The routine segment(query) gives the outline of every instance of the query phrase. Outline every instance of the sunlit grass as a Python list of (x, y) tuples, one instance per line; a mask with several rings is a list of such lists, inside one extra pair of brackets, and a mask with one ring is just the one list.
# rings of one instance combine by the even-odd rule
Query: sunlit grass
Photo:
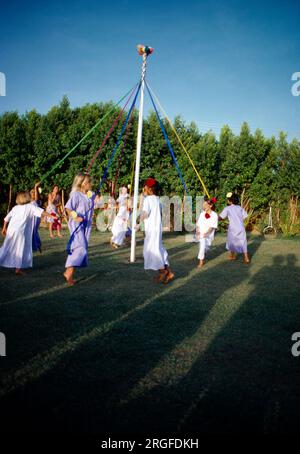
[(200, 271), (196, 269), (197, 245), (184, 243), (184, 235), (166, 235), (164, 240), (177, 278), (166, 286), (153, 284), (153, 273), (144, 271), (141, 258), (142, 242), (140, 238), (137, 250), (138, 263), (128, 264), (129, 249), (110, 250), (107, 234), (93, 233), (90, 246), (90, 266), (78, 272), (78, 285), (67, 288), (62, 276), (66, 255), (65, 250), (66, 238), (50, 240), (43, 231), (43, 254), (34, 256), (34, 268), (24, 277), (16, 277), (8, 270), (0, 270), (0, 330), (7, 335), (7, 358), (1, 358), (0, 398), (3, 410), (7, 415), (5, 428), (24, 428), (28, 430), (137, 431), (182, 431), (190, 429), (216, 432), (253, 429), (262, 432), (296, 427), (289, 423), (300, 402), (298, 387), (286, 377), (299, 377), (299, 361), (290, 354), (292, 332), (299, 331), (299, 273), (300, 243), (296, 240), (250, 238), (249, 246), (253, 258), (250, 267), (240, 261), (227, 262), (224, 235), (217, 235), (205, 268)]

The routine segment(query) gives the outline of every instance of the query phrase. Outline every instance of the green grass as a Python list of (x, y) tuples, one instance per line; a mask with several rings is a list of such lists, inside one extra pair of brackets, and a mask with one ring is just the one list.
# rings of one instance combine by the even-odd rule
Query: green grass
[(129, 249), (111, 250), (108, 244), (109, 235), (93, 232), (90, 245), (90, 267), (78, 271), (79, 283), (73, 287), (67, 287), (62, 278), (66, 255), (65, 250), (66, 238), (50, 240), (42, 231), (44, 254), (34, 256), (34, 267), (25, 277), (17, 277), (9, 270), (0, 269), (0, 331), (5, 333), (7, 341), (7, 357), (1, 357), (0, 398), (1, 411), (5, 418), (2, 431), (64, 431), (117, 433), (171, 433), (286, 432), (299, 430), (300, 380), (300, 359), (291, 355), (291, 334), (300, 330), (300, 292), (299, 275), (300, 241), (251, 237), (248, 244), (253, 263), (247, 267), (240, 259), (234, 263), (226, 260), (225, 235), (217, 235), (204, 270), (196, 270), (197, 245), (184, 242), (184, 235), (166, 235), (164, 239), (176, 277), (169, 285), (153, 284), (153, 274), (143, 270), (141, 238), (137, 250), (137, 263), (128, 264)]

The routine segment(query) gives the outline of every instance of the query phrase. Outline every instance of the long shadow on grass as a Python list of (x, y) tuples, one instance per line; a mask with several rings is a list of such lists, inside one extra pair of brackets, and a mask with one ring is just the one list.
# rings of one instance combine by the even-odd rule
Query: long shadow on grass
[[(181, 380), (151, 388), (132, 404), (127, 404), (127, 411), (135, 415), (142, 404), (145, 417), (140, 425), (141, 429), (151, 428), (192, 433), (297, 433), (300, 428), (298, 415), (300, 400), (299, 384), (300, 374), (299, 361), (291, 355), (291, 334), (299, 330), (300, 309), (299, 302), (300, 287), (298, 278), (299, 268), (295, 254), (274, 256), (272, 265), (263, 268), (250, 279), (252, 290), (248, 297), (236, 310), (229, 308), (228, 320), (213, 340), (203, 349), (201, 337), (191, 343), (193, 348), (199, 346), (203, 353)], [(158, 416), (158, 407), (161, 414), (168, 416), (159, 424), (155, 423), (155, 416)], [(182, 358), (185, 362), (191, 345), (187, 345)], [(224, 318), (228, 309), (224, 308)]]
[[(89, 431), (118, 430), (135, 431), (144, 426), (149, 417), (143, 412), (143, 396), (138, 392), (148, 390), (143, 381), (168, 354), (179, 344), (196, 333), (218, 299), (228, 287), (233, 286), (247, 278), (247, 268), (236, 267), (230, 269), (221, 256), (220, 263), (214, 265), (213, 259), (207, 269), (200, 273), (191, 269), (191, 260), (181, 261), (177, 269), (188, 276), (177, 280), (168, 287), (155, 287), (147, 282), (144, 274), (138, 272), (138, 267), (124, 270), (118, 291), (110, 292), (110, 297), (115, 295), (111, 305), (111, 314), (118, 312), (123, 316), (113, 318), (112, 324), (104, 322), (102, 306), (95, 310), (93, 322), (89, 319), (85, 327), (86, 313), (78, 336), (68, 342), (63, 341), (57, 348), (38, 358), (18, 375), (14, 375), (16, 382), (12, 384), (12, 394), (2, 399), (2, 409), (8, 413), (6, 427), (23, 427), (28, 430), (76, 430)], [(157, 416), (161, 409), (157, 408), (157, 413), (149, 415), (152, 429), (156, 426)], [(67, 318), (71, 318), (75, 308), (70, 304)], [(148, 300), (140, 299), (139, 292), (145, 295), (145, 289), (149, 296)], [(124, 277), (128, 286), (124, 290)], [(189, 368), (197, 358), (192, 358)], [(18, 414), (11, 414), (18, 407)], [(258, 240), (254, 248), (260, 247)], [(23, 382), (25, 387), (17, 389)], [(140, 399), (142, 405), (135, 406)], [(232, 279), (228, 281), (229, 271)], [(97, 286), (92, 290), (96, 294)]]
[[(79, 285), (73, 288), (69, 288), (65, 285), (60, 272), (58, 276), (53, 273), (51, 267), (47, 267), (47, 288), (43, 285), (45, 281), (43, 272), (40, 268), (26, 278), (31, 292), (23, 285), (20, 289), (21, 296), (7, 301), (0, 306), (2, 319), (5, 324), (5, 331), (11, 340), (10, 347), (14, 353), (6, 362), (6, 370), (10, 370), (17, 361), (23, 362), (46, 350), (45, 354), (48, 358), (48, 364), (51, 363), (49, 356), (56, 362), (61, 354), (75, 348), (80, 343), (100, 334), (102, 327), (98, 324), (101, 320), (104, 331), (110, 323), (118, 323), (123, 316), (128, 317), (136, 310), (141, 310), (160, 296), (160, 291), (167, 290), (162, 286), (154, 286), (152, 280), (152, 275), (146, 274), (140, 264), (130, 264), (120, 261), (120, 254), (103, 260), (102, 254), (97, 254), (91, 261), (90, 269), (79, 272)], [(142, 297), (148, 291), (148, 299), (144, 303)], [(42, 359), (38, 356), (35, 362), (41, 363)], [(57, 345), (51, 349), (54, 340)], [(41, 288), (36, 283), (40, 280)], [(40, 259), (45, 260), (47, 256)]]
[[(199, 278), (189, 282), (189, 291), (183, 287), (176, 291), (176, 302), (184, 301), (183, 305), (177, 305), (180, 311), (184, 310), (190, 299), (198, 298), (198, 308), (202, 316), (197, 319), (197, 330), (193, 330), (191, 334), (178, 339), (173, 349), (166, 353), (156, 365), (145, 374), (143, 378), (136, 383), (122, 400), (117, 411), (112, 413), (115, 427), (119, 430), (127, 432), (133, 431), (161, 433), (176, 430), (182, 416), (183, 408), (180, 408), (173, 392), (165, 394), (165, 389), (175, 387), (189, 372), (193, 368), (193, 364), (197, 363), (199, 355), (208, 348), (218, 334), (219, 327), (215, 321), (214, 306), (216, 301), (220, 300), (224, 292), (239, 286), (244, 280), (248, 278), (249, 268), (241, 263), (236, 262), (232, 263), (222, 261), (219, 265), (207, 269), (199, 274)], [(258, 239), (249, 245), (252, 257), (262, 242)], [(172, 401), (176, 405), (169, 411), (164, 411), (164, 405), (169, 405)], [(219, 247), (216, 247), (211, 255), (211, 261), (213, 254), (217, 256)], [(207, 389), (201, 385), (200, 395)], [(147, 409), (144, 404), (149, 401), (151, 403)], [(182, 394), (176, 389), (178, 396)], [(166, 401), (162, 402), (165, 397)]]
[[(300, 425), (298, 416), (300, 400), (299, 382), (300, 376), (299, 362), (291, 354), (291, 334), (299, 330), (300, 309), (299, 304), (300, 287), (299, 282), (299, 268), (295, 254), (274, 256), (272, 265), (265, 267), (254, 276), (251, 281), (253, 289), (250, 295), (212, 344), (203, 362), (197, 364), (184, 384), (189, 386), (204, 369), (211, 357), (215, 358), (213, 373), (215, 380), (211, 391), (191, 415), (186, 426), (194, 428), (201, 426), (208, 431), (243, 432), (253, 431), (270, 433), (287, 432), (299, 432)], [(217, 397), (221, 394), (222, 398), (217, 406)], [(209, 410), (214, 403), (215, 409), (214, 413)]]
[[(60, 342), (69, 337), (84, 334), (87, 329), (92, 329), (99, 320), (99, 310), (102, 314), (102, 320), (104, 324), (117, 318), (135, 307), (138, 303), (136, 294), (141, 294), (145, 289), (145, 284), (139, 285), (145, 279), (146, 286), (149, 290), (149, 297), (158, 290), (149, 283), (140, 264), (128, 265), (127, 260), (128, 250), (112, 251), (108, 244), (92, 245), (90, 249), (90, 266), (86, 269), (81, 270), (77, 273), (80, 282), (78, 287), (71, 289), (66, 287), (62, 274), (66, 257), (66, 251), (57, 251), (64, 241), (44, 241), (45, 249), (42, 255), (36, 254), (34, 258), (34, 269), (28, 271), (26, 277), (16, 277), (12, 271), (6, 270), (1, 270), (1, 279), (2, 287), (0, 308), (3, 329), (11, 339), (10, 348), (15, 354), (10, 356), (5, 363), (5, 369), (9, 370), (18, 361), (25, 361), (53, 345), (53, 339)], [(129, 294), (124, 300), (124, 294), (129, 289)], [(92, 242), (99, 239), (93, 235)], [(127, 290), (126, 281), (131, 286)], [(96, 323), (94, 315), (95, 311), (97, 314)], [(125, 289), (121, 286), (125, 281)], [(110, 252), (106, 256), (103, 252)], [(49, 251), (45, 248), (49, 245)], [(34, 348), (30, 347), (33, 342)]]
[[(67, 255), (65, 249), (55, 250), (54, 246), (61, 246), (61, 242), (59, 245), (49, 242), (51, 247), (48, 251), (45, 247), (44, 254), (34, 253), (34, 268), (26, 271), (26, 276), (15, 276), (14, 270), (10, 270), (0, 269), (0, 309), (2, 304), (10, 301), (21, 300), (24, 295), (27, 301), (29, 296), (39, 292), (47, 294), (47, 291), (51, 292), (60, 291), (64, 288), (64, 280), (62, 276)], [(110, 271), (110, 263), (117, 269), (120, 263), (127, 263), (129, 261), (130, 249), (125, 247), (117, 250), (112, 250), (108, 243), (100, 243), (89, 247), (89, 260), (90, 266), (86, 269), (80, 270), (77, 274), (80, 279), (88, 278), (89, 274), (98, 273), (103, 271), (103, 262), (107, 265)], [(186, 251), (189, 245), (185, 244), (170, 249), (172, 255), (173, 251)], [(142, 240), (137, 242), (137, 257), (140, 261), (142, 257), (142, 252), (140, 247), (142, 244)]]

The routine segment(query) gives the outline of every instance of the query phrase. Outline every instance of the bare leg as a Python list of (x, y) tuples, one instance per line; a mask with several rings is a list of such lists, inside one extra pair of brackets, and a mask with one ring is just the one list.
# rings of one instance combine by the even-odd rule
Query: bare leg
[(175, 275), (174, 274), (169, 267), (170, 266), (166, 266), (165, 269), (166, 272), (167, 270), (167, 273), (163, 281), (164, 284), (166, 284), (170, 281), (174, 279)]
[(64, 273), (63, 274), (66, 280), (69, 285), (73, 285), (75, 284), (75, 280), (73, 279), (74, 273), (74, 267), (68, 267)]
[(236, 260), (237, 258), (237, 254), (234, 252), (230, 251), (228, 259), (231, 260)]
[(51, 238), (54, 238), (53, 231), (53, 224), (51, 223), (49, 223), (49, 233)]
[(198, 257), (199, 261), (197, 267), (197, 268), (201, 268), (203, 267), (205, 263), (205, 259), (206, 243), (206, 239), (204, 238), (200, 238), (199, 243), (199, 252)]
[(199, 264), (198, 262), (197, 268), (202, 268), (205, 264), (205, 259), (199, 259)]
[(243, 254), (244, 256), (244, 262), (245, 264), (249, 264), (250, 263), (250, 259), (248, 253), (247, 252)]
[(58, 227), (57, 230), (58, 237), (62, 237), (61, 231), (61, 227)]
[(154, 281), (158, 283), (163, 281), (166, 276), (167, 276), (167, 272), (168, 272), (165, 268), (158, 270), (158, 274), (154, 279)]

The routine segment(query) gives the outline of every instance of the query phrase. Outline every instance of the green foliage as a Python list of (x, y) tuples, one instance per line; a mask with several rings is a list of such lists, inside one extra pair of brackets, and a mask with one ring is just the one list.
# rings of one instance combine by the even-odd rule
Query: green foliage
[[(298, 211), (294, 212), (290, 220), (288, 209), (292, 200), (297, 202), (300, 194), (300, 142), (294, 138), (289, 144), (284, 133), (280, 133), (279, 137), (265, 138), (261, 130), (257, 130), (252, 134), (247, 123), (243, 123), (239, 136), (235, 135), (226, 124), (222, 129), (218, 139), (211, 131), (201, 135), (195, 123), (186, 124), (178, 115), (173, 122), (176, 130), (186, 148), (211, 195), (218, 196), (218, 210), (226, 203), (226, 193), (231, 190), (242, 196), (243, 204), (251, 214), (249, 225), (262, 218), (270, 205), (280, 210), (282, 222), (287, 224), (292, 220), (297, 225)], [(29, 189), (75, 146), (88, 131), (112, 108), (111, 113), (43, 183), (46, 192), (54, 183), (68, 192), (74, 176), (77, 172), (86, 170), (90, 161), (101, 145), (109, 129), (120, 112), (120, 108), (114, 107), (112, 103), (95, 103), (72, 109), (66, 96), (59, 105), (53, 107), (46, 115), (41, 115), (34, 110), (21, 116), (16, 112), (8, 112), (0, 115), (0, 188), (1, 192), (0, 205), (7, 201), (8, 187), (12, 185), (14, 193), (19, 190)], [(170, 195), (176, 194), (183, 195), (184, 190), (158, 122), (155, 113), (151, 112), (144, 120), (140, 180), (146, 179), (149, 175), (155, 176), (162, 185), (164, 193)], [(103, 188), (106, 191), (131, 182), (136, 146), (138, 115), (135, 110), (128, 127), (127, 132), (123, 137), (107, 177), (107, 181)], [(189, 191), (192, 196), (203, 195), (203, 189), (186, 155), (182, 149), (168, 123), (164, 119), (164, 124)], [(94, 164), (91, 171), (96, 186), (100, 181), (116, 142), (126, 115), (125, 111)]]

